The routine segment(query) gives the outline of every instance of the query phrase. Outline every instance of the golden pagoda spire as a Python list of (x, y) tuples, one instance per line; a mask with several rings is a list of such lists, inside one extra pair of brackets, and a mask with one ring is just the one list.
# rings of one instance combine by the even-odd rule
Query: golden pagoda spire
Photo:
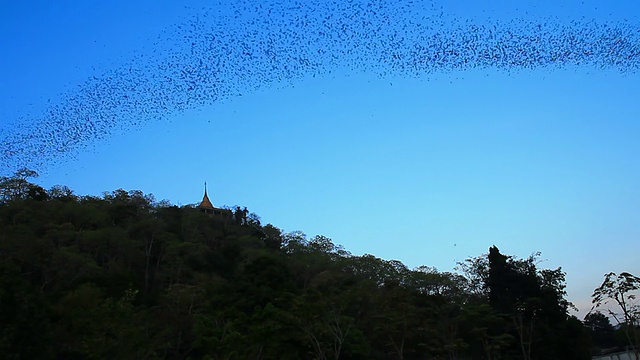
[(198, 208), (203, 209), (214, 209), (214, 207), (210, 200), (209, 200), (207, 192), (207, 186), (206, 182), (204, 183), (205, 187), (204, 196), (202, 201), (198, 207)]

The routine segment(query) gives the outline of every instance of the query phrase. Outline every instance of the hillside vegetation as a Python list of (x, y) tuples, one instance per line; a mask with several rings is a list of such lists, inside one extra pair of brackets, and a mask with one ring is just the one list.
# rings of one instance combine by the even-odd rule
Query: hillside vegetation
[(272, 225), (263, 225), (255, 214), (242, 221), (216, 219), (190, 206), (180, 207), (159, 201), (140, 191), (115, 190), (100, 197), (77, 195), (63, 185), (46, 190), (27, 181), (28, 171), (2, 178), (0, 193), (0, 353), (7, 359), (589, 359), (592, 340), (587, 327), (568, 313), (570, 305), (565, 299), (565, 277), (561, 269), (538, 269), (536, 258), (518, 259), (501, 254), (497, 248), (459, 264), (459, 273), (440, 272), (427, 266), (410, 269), (398, 261), (381, 259), (371, 255), (355, 256), (322, 235), (309, 238), (300, 232), (284, 233)]

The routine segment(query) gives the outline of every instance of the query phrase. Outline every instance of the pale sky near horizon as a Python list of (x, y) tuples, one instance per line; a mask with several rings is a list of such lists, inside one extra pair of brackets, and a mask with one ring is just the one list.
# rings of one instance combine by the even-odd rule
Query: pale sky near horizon
[[(409, 15), (397, 18), (395, 2), (373, 1), (394, 21), (380, 23), (379, 33), (350, 35), (387, 39), (406, 18), (430, 17), (444, 23), (432, 30), (445, 29), (452, 19), (464, 26), (495, 21), (517, 34), (530, 32), (537, 21), (562, 40), (562, 29), (575, 29), (573, 41), (586, 49), (562, 65), (531, 60), (530, 69), (526, 63), (502, 62), (492, 67), (451, 66), (435, 62), (411, 76), (378, 59), (368, 57), (365, 65), (355, 55), (342, 53), (352, 43), (342, 38), (329, 58), (333, 37), (326, 37), (316, 51), (321, 65), (308, 72), (304, 64), (284, 73), (262, 65), (233, 68), (237, 49), (231, 49), (219, 77), (211, 81), (211, 70), (200, 62), (195, 67), (210, 85), (228, 86), (229, 92), (182, 109), (173, 94), (165, 98), (172, 107), (157, 119), (139, 118), (158, 109), (151, 102), (168, 70), (156, 70), (157, 78), (143, 72), (159, 63), (155, 56), (183, 54), (189, 62), (159, 61), (163, 64), (189, 64), (199, 55), (180, 48), (187, 37), (178, 37), (202, 15), (197, 32), (208, 26), (232, 34), (244, 34), (242, 22), (254, 15), (243, 13), (242, 6), (199, 1), (187, 9), (176, 2), (118, 1), (111, 3), (72, 0), (59, 2), (28, 1), (3, 4), (0, 14), (0, 38), (4, 54), (0, 59), (0, 145), (5, 157), (0, 176), (11, 172), (18, 163), (33, 166), (43, 175), (35, 181), (45, 187), (63, 183), (81, 194), (99, 194), (119, 188), (139, 189), (176, 204), (198, 203), (201, 199), (205, 180), (214, 206), (241, 204), (283, 230), (325, 235), (355, 254), (370, 253), (385, 259), (398, 259), (410, 267), (426, 265), (450, 272), (458, 261), (483, 254), (494, 244), (505, 254), (523, 257), (542, 251), (543, 267), (564, 267), (570, 300), (579, 306), (581, 319), (590, 306), (589, 297), (608, 271), (639, 274), (640, 228), (640, 140), (640, 90), (638, 37), (624, 38), (640, 27), (640, 4), (615, 0), (604, 5), (596, 1), (546, 2), (476, 2), (455, 5), (416, 1)], [(302, 58), (298, 33), (269, 25), (248, 29), (245, 43), (228, 42), (254, 55), (273, 33), (285, 34), (284, 47), (272, 46), (277, 57)], [(589, 51), (604, 51), (591, 43), (603, 28), (580, 30), (592, 21), (626, 29), (598, 61), (620, 56), (620, 62), (590, 64)], [(125, 95), (138, 100), (104, 111), (86, 94), (92, 89), (117, 93), (110, 85), (135, 86)], [(73, 123), (85, 130), (89, 120), (104, 117), (112, 121), (89, 136), (73, 137)], [(291, 8), (273, 24), (281, 25), (328, 3), (316, 1), (304, 9)], [(269, 5), (281, 9), (293, 1), (264, 3), (263, 14), (270, 14)], [(182, 90), (179, 96), (194, 97), (210, 88)], [(376, 52), (404, 46), (390, 40)], [(64, 109), (50, 114), (48, 110), (60, 102)], [(65, 100), (74, 105), (74, 112), (64, 108)]]

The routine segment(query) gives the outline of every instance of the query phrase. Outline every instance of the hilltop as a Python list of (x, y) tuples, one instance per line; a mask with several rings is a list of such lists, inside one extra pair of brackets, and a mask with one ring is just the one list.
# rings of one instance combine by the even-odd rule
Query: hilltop
[(384, 260), (371, 255), (355, 256), (323, 235), (308, 238), (303, 232), (284, 233), (272, 224), (262, 225), (258, 215), (230, 211), (222, 218), (195, 206), (179, 207), (138, 190), (105, 192), (102, 196), (79, 196), (63, 185), (47, 190), (28, 181), (29, 173), (18, 173), (12, 178), (3, 177), (0, 186), (0, 351), (10, 358), (44, 358), (87, 359), (91, 358), (182, 359), (433, 359), (536, 358), (589, 359), (593, 344), (588, 329), (568, 312), (571, 305), (565, 300), (564, 275), (561, 269), (538, 269), (536, 258), (518, 259), (501, 254), (497, 248), (459, 264), (460, 273), (440, 272), (425, 265), (412, 270), (397, 260)]

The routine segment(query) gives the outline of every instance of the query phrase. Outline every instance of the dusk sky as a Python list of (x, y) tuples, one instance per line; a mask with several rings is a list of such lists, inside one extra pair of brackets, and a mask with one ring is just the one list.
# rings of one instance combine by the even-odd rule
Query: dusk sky
[(458, 261), (485, 253), (494, 244), (504, 253), (524, 258), (540, 250), (544, 268), (562, 267), (567, 274), (569, 299), (579, 307), (581, 320), (590, 306), (590, 296), (608, 271), (640, 274), (640, 85), (640, 3), (636, 1), (599, 1), (539, 2), (475, 1), (455, 2), (419, 1), (283, 2), (192, 1), (187, 8), (181, 2), (121, 1), (102, 2), (69, 0), (4, 2), (0, 11), (0, 175), (9, 175), (24, 165), (42, 174), (35, 182), (46, 188), (60, 183), (80, 194), (100, 195), (105, 191), (138, 189), (183, 206), (201, 201), (205, 180), (214, 206), (242, 205), (286, 232), (300, 230), (310, 236), (324, 234), (356, 255), (367, 253), (386, 259), (398, 259), (410, 267), (426, 265), (451, 272)]

